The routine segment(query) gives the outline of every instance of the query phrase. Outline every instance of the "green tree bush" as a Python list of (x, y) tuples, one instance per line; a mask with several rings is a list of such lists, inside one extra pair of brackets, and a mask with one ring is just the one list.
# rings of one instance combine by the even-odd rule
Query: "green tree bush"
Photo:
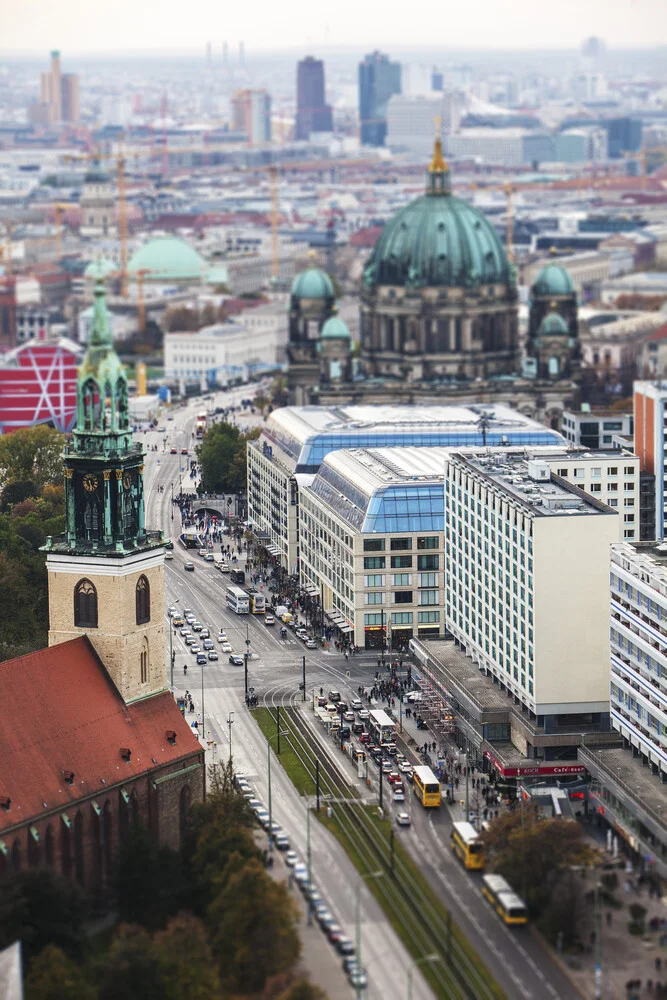
[(49, 871), (27, 871), (14, 873), (3, 880), (0, 891), (0, 949), (7, 947), (17, 939), (21, 941), (24, 966), (29, 969), (34, 958), (48, 945), (54, 945), (72, 959), (80, 959), (86, 951), (87, 943), (84, 927), (86, 912), (83, 896), (76, 884)]

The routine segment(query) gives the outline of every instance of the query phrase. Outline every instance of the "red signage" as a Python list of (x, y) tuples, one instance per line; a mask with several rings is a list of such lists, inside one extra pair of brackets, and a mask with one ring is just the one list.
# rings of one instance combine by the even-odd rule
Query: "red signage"
[(484, 755), (493, 765), (503, 777), (510, 777), (559, 776), (585, 773), (585, 765), (551, 762), (541, 762), (524, 766), (505, 767), (488, 751), (484, 751)]

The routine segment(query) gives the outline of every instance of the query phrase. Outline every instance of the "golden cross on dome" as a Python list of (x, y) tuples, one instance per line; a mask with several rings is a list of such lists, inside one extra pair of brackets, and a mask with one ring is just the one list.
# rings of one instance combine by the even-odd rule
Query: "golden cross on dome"
[(429, 173), (444, 172), (448, 170), (448, 166), (444, 157), (442, 149), (441, 130), (442, 119), (439, 115), (434, 118), (435, 126), (435, 139), (433, 156), (429, 168)]

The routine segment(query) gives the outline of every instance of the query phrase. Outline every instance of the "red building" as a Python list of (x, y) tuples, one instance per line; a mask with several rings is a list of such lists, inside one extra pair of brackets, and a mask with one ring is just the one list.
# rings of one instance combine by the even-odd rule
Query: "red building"
[(139, 820), (160, 842), (178, 849), (185, 817), (191, 803), (203, 798), (203, 750), (176, 705), (170, 691), (126, 705), (86, 635), (18, 658), (0, 663), (0, 689), (22, 709), (20, 723), (12, 713), (0, 713), (0, 875), (25, 868), (47, 868), (79, 882), (92, 895), (103, 891), (109, 878), (117, 848), (134, 821)]
[(82, 353), (78, 345), (65, 338), (58, 341), (31, 341), (5, 354), (0, 360), (0, 433), (6, 433), (18, 428), (43, 423), (49, 424), (62, 432), (69, 432), (72, 428), (76, 413), (76, 376)]

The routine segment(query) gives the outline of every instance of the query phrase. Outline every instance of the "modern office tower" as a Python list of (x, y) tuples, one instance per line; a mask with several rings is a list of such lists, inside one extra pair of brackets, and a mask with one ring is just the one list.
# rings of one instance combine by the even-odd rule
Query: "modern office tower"
[(297, 66), (297, 109), (295, 139), (300, 140), (308, 140), (312, 132), (332, 132), (333, 124), (331, 107), (325, 101), (324, 62), (309, 56), (299, 62)]
[(431, 75), (431, 91), (444, 91), (444, 74), (435, 67), (434, 66)]
[(254, 144), (269, 142), (271, 138), (271, 99), (269, 94), (266, 90), (243, 89), (234, 92), (232, 99), (233, 125), (235, 131), (245, 132), (249, 143)]
[(608, 156), (613, 159), (621, 159), (626, 152), (638, 152), (642, 146), (642, 120), (628, 117), (606, 119), (602, 124), (607, 129), (608, 143)]
[(377, 51), (365, 56), (358, 69), (360, 136), (362, 145), (384, 146), (387, 129), (387, 103), (392, 96), (401, 93), (401, 67), (400, 63), (390, 61), (388, 56)]
[(62, 121), (78, 121), (80, 117), (79, 79), (75, 74), (61, 74), (60, 53), (55, 49), (51, 54), (51, 65), (50, 70), (41, 74), (40, 81), (40, 101), (30, 107), (30, 119), (35, 124), (51, 124)]
[(243, 41), (239, 41), (239, 65), (241, 69), (245, 69), (245, 46)]
[(665, 443), (667, 432), (667, 383), (661, 382), (636, 381), (633, 387), (634, 437), (634, 452), (640, 459), (642, 472), (654, 476), (655, 516), (655, 539), (663, 539), (667, 533), (667, 517), (665, 511), (665, 494), (667, 490), (667, 471), (665, 467)]
[(591, 727), (608, 728), (609, 699), (608, 622), (608, 585), (610, 545), (618, 540), (618, 512), (553, 475), (547, 462), (500, 454), (471, 456), (453, 454), (445, 464), (445, 611), (447, 628), (477, 666), (519, 704), (530, 721), (545, 732), (568, 734)]
[(80, 102), (79, 77), (75, 74), (67, 73), (62, 76), (61, 83), (62, 111), (62, 121), (77, 122), (80, 120)]
[(416, 156), (426, 156), (433, 147), (433, 135), (439, 118), (442, 134), (448, 143), (448, 137), (459, 130), (463, 104), (461, 96), (454, 92), (435, 92), (431, 94), (413, 97), (400, 94), (393, 95), (389, 100), (387, 106), (387, 132), (385, 144), (395, 151), (407, 151)]
[[(278, 559), (282, 567), (292, 574), (299, 571), (298, 526), (299, 488), (304, 479), (318, 473), (326, 454), (343, 449), (429, 446), (438, 447), (535, 445), (564, 446), (564, 440), (560, 434), (502, 404), (481, 407), (460, 405), (362, 406), (299, 406), (280, 408), (270, 415), (259, 439), (248, 443), (248, 512), (252, 530)], [(485, 427), (480, 426), (480, 418), (485, 415)]]
[(229, 68), (228, 42), (224, 40), (222, 50), (222, 61), (223, 69), (226, 70)]

